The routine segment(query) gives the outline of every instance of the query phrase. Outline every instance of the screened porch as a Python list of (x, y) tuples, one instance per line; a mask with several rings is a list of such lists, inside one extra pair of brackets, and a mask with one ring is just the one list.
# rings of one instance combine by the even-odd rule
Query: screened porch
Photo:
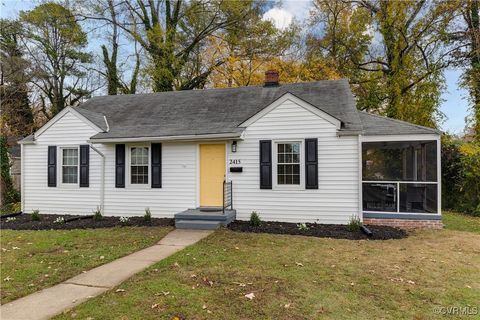
[(363, 141), (362, 146), (362, 203), (364, 213), (379, 213), (396, 215), (403, 214), (440, 214), (440, 189), (439, 182), (440, 170), (439, 151), (440, 145), (438, 140), (410, 140), (408, 141)]

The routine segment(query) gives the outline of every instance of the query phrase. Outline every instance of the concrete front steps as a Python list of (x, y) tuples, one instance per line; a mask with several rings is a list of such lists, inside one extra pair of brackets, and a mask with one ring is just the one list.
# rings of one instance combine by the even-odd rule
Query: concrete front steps
[(236, 210), (227, 210), (226, 208), (224, 213), (221, 208), (197, 208), (195, 209), (189, 209), (179, 213), (175, 214), (175, 225), (177, 229), (190, 229), (211, 230), (216, 229), (222, 226), (226, 226), (230, 223), (235, 220), (236, 216)]

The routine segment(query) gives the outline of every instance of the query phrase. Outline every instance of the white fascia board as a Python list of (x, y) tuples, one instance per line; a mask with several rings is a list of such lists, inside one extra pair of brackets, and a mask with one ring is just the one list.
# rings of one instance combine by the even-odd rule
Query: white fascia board
[(135, 142), (142, 142), (147, 141), (151, 142), (160, 141), (185, 141), (208, 140), (231, 139), (242, 139), (242, 131), (237, 133), (227, 133), (215, 134), (193, 135), (165, 136), (159, 137), (143, 137), (121, 138), (91, 138), (88, 142), (95, 143), (112, 143)]
[(25, 141), (21, 140), (17, 142), (17, 144), (22, 145), (32, 145), (36, 144), (36, 141), (35, 140)]
[(405, 135), (363, 135), (362, 137), (362, 141), (365, 142), (373, 142), (394, 141), (410, 141), (433, 140), (439, 140), (441, 135), (437, 134), (407, 134)]
[(77, 111), (71, 107), (66, 107), (56, 115), (38, 130), (36, 131), (34, 135), (34, 139), (36, 139), (44, 132), (69, 112), (73, 114), (78, 118), (90, 126), (95, 130), (98, 132), (103, 132), (104, 130), (100, 128), (88, 119), (82, 115)]
[(341, 124), (340, 120), (321, 110), (302, 99), (297, 97), (290, 93), (286, 93), (273, 102), (251, 117), (239, 125), (239, 127), (247, 127), (251, 125), (273, 110), (280, 105), (286, 102), (286, 101), (290, 101), (300, 106), (314, 114), (326, 120), (334, 125), (340, 130)]

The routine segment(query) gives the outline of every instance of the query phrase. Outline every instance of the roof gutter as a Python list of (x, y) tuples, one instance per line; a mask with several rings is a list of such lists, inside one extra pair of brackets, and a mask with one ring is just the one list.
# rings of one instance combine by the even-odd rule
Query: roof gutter
[(159, 141), (184, 141), (207, 140), (230, 139), (243, 139), (242, 132), (224, 133), (214, 134), (192, 135), (165, 136), (149, 137), (140, 137), (100, 138), (90, 138), (89, 142), (94, 143), (111, 143), (128, 142)]

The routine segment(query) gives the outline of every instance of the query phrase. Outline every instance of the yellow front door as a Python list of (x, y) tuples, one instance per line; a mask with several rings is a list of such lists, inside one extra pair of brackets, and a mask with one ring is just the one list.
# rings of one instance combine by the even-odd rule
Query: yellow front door
[(225, 144), (200, 144), (200, 207), (219, 207), (223, 206), (223, 183), (225, 172)]

